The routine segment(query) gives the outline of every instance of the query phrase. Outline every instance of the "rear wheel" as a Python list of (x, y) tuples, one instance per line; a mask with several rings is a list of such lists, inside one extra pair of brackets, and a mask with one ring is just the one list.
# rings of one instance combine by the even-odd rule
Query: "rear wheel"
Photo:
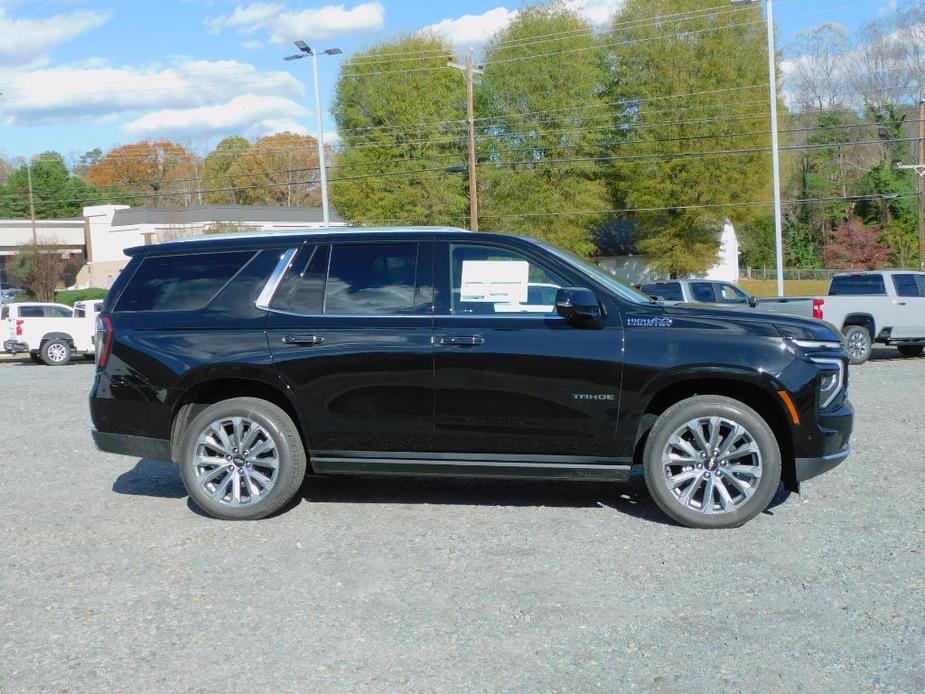
[(207, 407), (186, 426), (182, 434), (180, 469), (182, 479), (192, 501), (205, 512), (214, 517), (227, 520), (255, 520), (274, 513), (293, 498), (305, 475), (306, 457), (298, 430), (289, 415), (276, 405), (256, 398), (233, 398)]
[(71, 346), (67, 341), (60, 339), (53, 339), (45, 342), (40, 349), (41, 360), (46, 364), (52, 366), (60, 366), (68, 364), (71, 360), (72, 352)]
[(694, 528), (730, 528), (740, 526), (765, 509), (778, 488), (781, 474), (781, 457), (778, 443), (770, 427), (761, 416), (742, 402), (721, 396), (698, 396), (677, 403), (660, 416), (650, 433), (644, 452), (644, 470), (647, 487), (656, 504), (669, 516), (680, 524)]
[(925, 351), (925, 345), (901, 345), (897, 347), (899, 351), (904, 357), (920, 357)]
[(849, 356), (850, 364), (855, 365), (862, 364), (869, 360), (872, 350), (872, 341), (870, 333), (865, 327), (854, 325), (843, 328), (843, 333), (845, 340), (846, 350)]

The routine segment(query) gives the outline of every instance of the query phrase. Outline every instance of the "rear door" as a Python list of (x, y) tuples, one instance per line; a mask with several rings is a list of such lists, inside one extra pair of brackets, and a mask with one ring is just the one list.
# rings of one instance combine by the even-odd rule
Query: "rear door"
[(717, 297), (714, 283), (707, 281), (693, 281), (689, 283), (692, 301), (698, 303), (711, 304), (720, 303)]
[(377, 453), (424, 453), (430, 449), (433, 424), (433, 361), (431, 345), (433, 313), (433, 244), (429, 237), (416, 236), (408, 240), (356, 241), (304, 245), (269, 306), (268, 339), (274, 361), (285, 381), (295, 392), (308, 428), (313, 467), (319, 471), (355, 471), (365, 458), (374, 462)]
[(897, 315), (897, 323), (894, 327), (892, 337), (905, 339), (912, 338), (925, 338), (925, 273), (901, 273), (892, 275), (892, 280), (896, 295)]

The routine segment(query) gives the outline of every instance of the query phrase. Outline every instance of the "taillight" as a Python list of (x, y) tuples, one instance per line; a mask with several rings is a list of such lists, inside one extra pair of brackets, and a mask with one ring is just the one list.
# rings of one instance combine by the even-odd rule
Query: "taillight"
[(96, 363), (98, 368), (105, 367), (111, 350), (114, 333), (111, 319), (108, 315), (97, 318), (95, 342), (96, 354)]
[(813, 318), (822, 320), (824, 317), (824, 309), (825, 301), (821, 299), (814, 299), (812, 304), (813, 312)]
[(15, 333), (18, 337), (23, 335), (23, 328), (22, 328), (24, 321), (21, 319), (17, 319), (15, 326)]

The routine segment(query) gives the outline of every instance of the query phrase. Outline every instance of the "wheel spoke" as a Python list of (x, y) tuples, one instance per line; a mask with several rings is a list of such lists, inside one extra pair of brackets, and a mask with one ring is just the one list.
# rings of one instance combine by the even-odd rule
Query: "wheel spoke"
[(220, 450), (227, 455), (232, 454), (232, 446), (224, 427), (221, 422), (216, 422), (211, 425), (210, 430), (214, 436), (216, 441), (219, 445)]
[(714, 501), (713, 494), (715, 483), (715, 475), (711, 475), (705, 478), (703, 495), (701, 505), (701, 511), (707, 514), (712, 514), (714, 510)]
[(707, 452), (709, 456), (718, 449), (720, 442), (721, 428), (722, 420), (718, 417), (709, 417), (709, 437), (710, 435)]
[(240, 473), (237, 469), (231, 474), (232, 480), (232, 504), (237, 505), (241, 504), (241, 484)]
[(670, 445), (680, 449), (689, 455), (691, 460), (700, 460), (700, 452), (690, 443), (676, 434), (669, 441)]
[(747, 482), (742, 480), (730, 473), (724, 473), (724, 479), (729, 482), (747, 497), (750, 497), (754, 491), (754, 487)]
[(691, 431), (695, 437), (695, 439), (700, 448), (700, 450), (708, 453), (711, 451), (708, 440), (704, 436), (703, 431), (702, 420), (698, 420), (695, 422), (688, 423), (687, 429)]
[(703, 479), (703, 472), (698, 470), (691, 484), (680, 494), (679, 501), (685, 506), (689, 506), (691, 500), (693, 496), (699, 488)]
[(719, 452), (718, 457), (721, 459), (727, 455), (734, 445), (741, 437), (745, 430), (739, 424), (734, 424), (733, 430), (728, 435), (719, 448)]
[(242, 450), (243, 436), (243, 421), (241, 417), (232, 417), (233, 437), (233, 446), (239, 450)]
[(270, 439), (265, 439), (249, 450), (247, 459), (254, 462), (258, 462), (257, 457), (269, 451), (275, 450), (275, 443)]
[(726, 467), (727, 472), (731, 474), (744, 474), (754, 479), (760, 477), (760, 470), (757, 466), (751, 465), (732, 464)]
[(264, 491), (269, 490), (272, 485), (272, 480), (261, 473), (257, 471), (252, 469), (250, 474), (252, 479), (263, 487)]
[(227, 471), (224, 465), (219, 465), (219, 467), (204, 472), (197, 477), (197, 480), (200, 485), (205, 485), (211, 482), (222, 473)]
[(716, 487), (720, 499), (720, 503), (723, 511), (729, 511), (734, 510), (735, 504), (725, 484), (725, 476), (717, 476), (716, 483)]
[(253, 445), (257, 438), (263, 431), (262, 427), (252, 422), (242, 443), (243, 449), (250, 449)]
[(257, 499), (261, 492), (255, 484), (252, 478), (252, 471), (245, 468), (243, 477), (251, 500)]
[(222, 500), (226, 495), (232, 481), (233, 475), (229, 473), (221, 484), (217, 486), (215, 490), (211, 494), (212, 499), (218, 501)]
[(668, 479), (669, 489), (674, 490), (681, 486), (685, 483), (699, 476), (700, 472), (695, 470), (688, 470), (673, 476)]
[(743, 447), (730, 452), (724, 456), (727, 461), (730, 460), (738, 459), (747, 455), (756, 454), (760, 452), (760, 450), (756, 444), (752, 442)]

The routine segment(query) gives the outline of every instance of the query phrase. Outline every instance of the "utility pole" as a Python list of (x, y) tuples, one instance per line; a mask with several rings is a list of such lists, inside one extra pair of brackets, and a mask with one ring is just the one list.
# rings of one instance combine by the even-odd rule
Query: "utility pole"
[(474, 101), (474, 75), (482, 75), (482, 69), (475, 67), (471, 49), (464, 66), (449, 61), (448, 67), (460, 70), (465, 74), (466, 81), (467, 103), (468, 154), (469, 193), (470, 205), (470, 230), (479, 231), (476, 151)]
[(907, 164), (897, 163), (896, 168), (902, 170), (913, 170), (918, 174), (917, 197), (918, 221), (918, 232), (920, 263), (920, 270), (925, 272), (925, 92), (919, 103), (919, 127), (918, 164)]
[(34, 198), (31, 167), (31, 162), (27, 160), (27, 175), (30, 213), (33, 243), (37, 247), (38, 245), (35, 210), (34, 203)]

